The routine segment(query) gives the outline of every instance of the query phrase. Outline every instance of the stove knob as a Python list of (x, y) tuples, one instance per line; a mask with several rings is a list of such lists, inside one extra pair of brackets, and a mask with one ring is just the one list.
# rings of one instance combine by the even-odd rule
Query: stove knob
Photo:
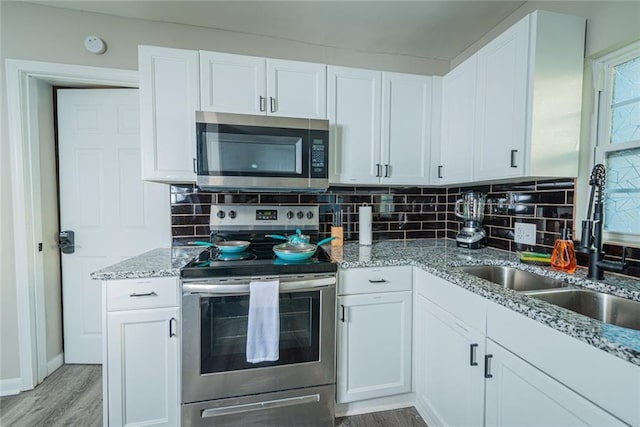
[(219, 210), (216, 215), (217, 215), (218, 218), (223, 219), (225, 216), (225, 212), (221, 210)]
[(290, 210), (288, 211), (287, 211), (286, 215), (287, 219), (292, 219), (294, 216), (294, 212)]
[(313, 218), (314, 216), (314, 215), (312, 211), (308, 211), (306, 215), (307, 219), (309, 219), (309, 220)]
[(303, 219), (304, 215), (305, 214), (301, 211), (298, 211), (296, 215), (298, 219)]
[(233, 219), (237, 217), (236, 211), (232, 210), (228, 213), (229, 218)]

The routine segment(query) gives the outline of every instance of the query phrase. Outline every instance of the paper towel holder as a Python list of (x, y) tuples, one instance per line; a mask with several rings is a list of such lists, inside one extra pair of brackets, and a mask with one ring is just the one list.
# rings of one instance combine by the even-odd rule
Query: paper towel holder
[(359, 244), (362, 245), (367, 246), (372, 244), (372, 208), (367, 203), (363, 203), (359, 209)]

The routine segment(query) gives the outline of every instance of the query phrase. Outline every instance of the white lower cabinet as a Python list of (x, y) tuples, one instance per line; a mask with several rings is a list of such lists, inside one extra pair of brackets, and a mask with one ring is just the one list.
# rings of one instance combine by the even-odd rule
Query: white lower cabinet
[[(632, 413), (636, 412), (640, 371), (637, 367), (580, 342), (502, 306), (489, 302), (480, 296), (416, 268), (414, 276), (414, 377), (417, 409), (430, 426), (521, 426), (616, 426), (625, 424), (613, 414), (636, 426)], [(583, 362), (585, 357), (594, 363), (590, 370)]]
[[(106, 362), (103, 366), (104, 424), (110, 426), (179, 426), (179, 365), (179, 309), (177, 305), (177, 278), (160, 278), (155, 279), (116, 280), (104, 282), (104, 296), (106, 301), (104, 354)], [(122, 299), (125, 294), (128, 301)]]
[(415, 386), (416, 398), (437, 422), (436, 424), (451, 426), (464, 426), (481, 425), (484, 411), (483, 391), (484, 383), (482, 358), (484, 354), (485, 336), (442, 310), (418, 292), (416, 296), (416, 333), (416, 355), (414, 363), (416, 367), (416, 381)]
[(625, 424), (528, 363), (489, 339), (487, 343), (487, 355), (488, 361), (486, 387), (486, 420), (485, 425), (507, 427), (519, 425), (558, 426), (621, 426)]
[[(412, 312), (411, 267), (390, 267), (389, 270), (381, 268), (347, 270), (345, 274), (340, 275), (339, 289), (351, 289), (355, 294), (338, 296), (337, 312), (337, 403), (347, 403), (411, 392), (411, 350)], [(368, 284), (369, 293), (356, 293), (366, 291)]]

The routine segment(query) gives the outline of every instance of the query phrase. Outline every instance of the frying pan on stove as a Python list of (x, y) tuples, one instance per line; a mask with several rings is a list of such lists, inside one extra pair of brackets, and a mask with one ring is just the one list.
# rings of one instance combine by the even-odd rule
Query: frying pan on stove
[(308, 259), (314, 255), (318, 247), (335, 239), (335, 237), (330, 237), (320, 241), (316, 244), (298, 244), (294, 245), (287, 243), (280, 244), (273, 247), (273, 251), (278, 258), (284, 261), (300, 261)]
[(233, 240), (228, 241), (220, 241), (215, 243), (200, 241), (194, 241), (187, 243), (190, 245), (202, 246), (207, 247), (213, 247), (217, 248), (220, 253), (226, 254), (230, 254), (239, 253), (247, 249), (250, 245), (250, 241)]

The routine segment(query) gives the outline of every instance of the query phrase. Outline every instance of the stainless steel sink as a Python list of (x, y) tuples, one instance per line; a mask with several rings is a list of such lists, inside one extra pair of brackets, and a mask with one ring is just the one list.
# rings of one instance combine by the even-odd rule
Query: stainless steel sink
[(458, 267), (459, 271), (467, 273), (495, 283), (509, 289), (517, 291), (526, 291), (565, 288), (569, 285), (565, 282), (515, 268), (506, 266), (486, 265), (478, 265), (476, 266), (468, 266)]
[(632, 329), (640, 330), (640, 302), (635, 301), (599, 292), (580, 289), (564, 289), (555, 291), (541, 292), (533, 292), (529, 294), (532, 297), (536, 298), (603, 322)]

